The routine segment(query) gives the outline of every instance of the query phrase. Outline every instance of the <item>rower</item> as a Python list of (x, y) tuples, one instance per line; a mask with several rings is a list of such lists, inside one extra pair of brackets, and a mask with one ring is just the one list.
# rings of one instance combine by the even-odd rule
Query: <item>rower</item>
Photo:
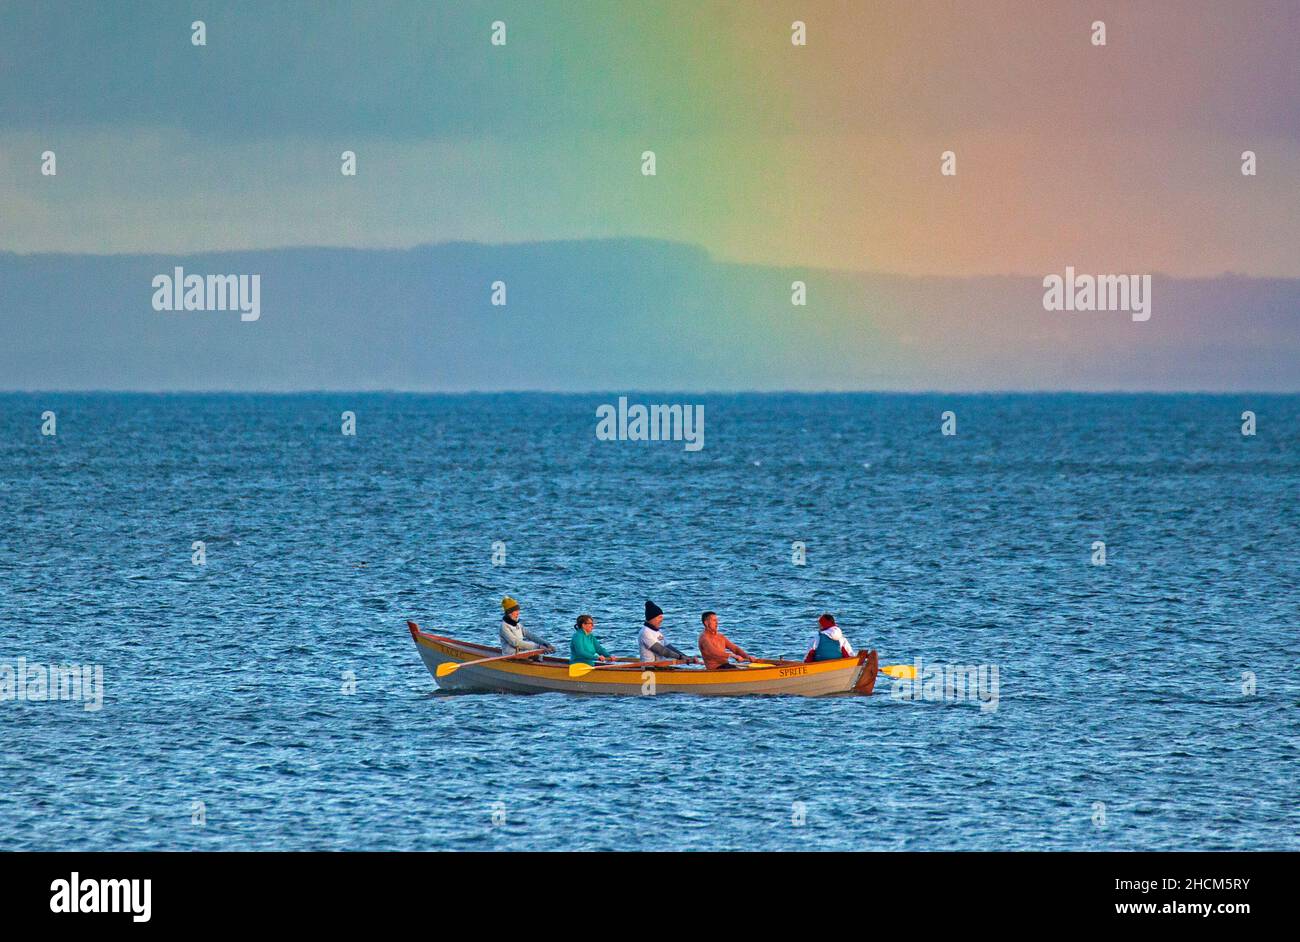
[(531, 632), (521, 624), (519, 606), (516, 600), (508, 596), (501, 601), (504, 613), (499, 634), (502, 653), (508, 655), (530, 650), (539, 650), (549, 654), (556, 649), (543, 639)]
[(590, 615), (584, 614), (578, 617), (575, 623), (575, 631), (571, 641), (570, 664), (582, 663), (592, 666), (598, 661), (611, 661), (615, 659), (593, 635), (594, 621)]
[(679, 660), (688, 663), (696, 663), (697, 659), (690, 657), (667, 642), (661, 628), (664, 616), (662, 609), (648, 599), (645, 603), (645, 614), (644, 625), (638, 637), (640, 660), (644, 662), (653, 662), (657, 660)]
[(804, 660), (808, 662), (854, 657), (856, 653), (845, 637), (837, 624), (833, 615), (824, 612), (818, 620), (819, 630), (813, 644)]
[(701, 615), (704, 630), (699, 637), (699, 646), (706, 669), (713, 670), (736, 667), (730, 661), (733, 655), (739, 660), (753, 662), (754, 658), (718, 631), (718, 618), (715, 612), (707, 611)]

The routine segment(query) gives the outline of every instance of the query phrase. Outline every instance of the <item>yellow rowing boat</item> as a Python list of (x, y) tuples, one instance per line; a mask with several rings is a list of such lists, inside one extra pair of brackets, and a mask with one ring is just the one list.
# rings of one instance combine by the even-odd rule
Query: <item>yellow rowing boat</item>
[[(822, 696), (853, 693), (869, 695), (873, 690), (879, 667), (876, 651), (862, 652), (850, 658), (810, 662), (780, 661), (767, 666), (711, 670), (696, 667), (601, 664), (578, 679), (570, 676), (568, 660), (551, 656), (495, 661), (478, 665), (471, 662), (501, 655), (499, 649), (424, 632), (413, 621), (407, 625), (424, 663), (439, 685), (447, 689), (521, 693), (553, 692), (634, 696), (671, 693), (704, 696)], [(438, 677), (438, 666), (450, 663), (461, 665), (454, 671)]]

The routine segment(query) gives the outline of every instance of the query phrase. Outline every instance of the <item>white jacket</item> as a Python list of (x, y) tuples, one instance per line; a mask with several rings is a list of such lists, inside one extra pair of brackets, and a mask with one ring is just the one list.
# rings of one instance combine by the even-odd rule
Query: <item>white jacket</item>
[[(687, 659), (685, 654), (666, 642), (664, 633), (646, 624), (642, 629), (638, 637), (640, 659), (644, 662), (651, 662), (663, 659)], [(661, 646), (661, 651), (654, 651), (655, 646)], [(664, 648), (668, 653), (666, 658), (663, 653)]]
[(834, 625), (829, 628), (820, 630), (814, 638), (812, 646), (809, 651), (810, 655), (817, 648), (823, 635), (830, 639), (839, 643), (842, 655), (846, 657), (853, 657), (857, 653), (847, 641), (838, 625)]
[(499, 634), (502, 654), (514, 654), (526, 650), (534, 650), (540, 647), (549, 647), (548, 643), (525, 628), (521, 621), (516, 625), (512, 625), (503, 618)]

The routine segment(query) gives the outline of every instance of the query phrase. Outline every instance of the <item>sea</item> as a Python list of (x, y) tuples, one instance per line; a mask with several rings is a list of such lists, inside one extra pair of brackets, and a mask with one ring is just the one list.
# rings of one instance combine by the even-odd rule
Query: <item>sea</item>
[[(1300, 396), (1109, 394), (610, 394), (187, 394), (15, 393), (0, 395), (0, 850), (1300, 850)], [(756, 656), (803, 657), (823, 611), (834, 614), (851, 644), (940, 679), (917, 685), (882, 678), (872, 697), (784, 698), (599, 697), (439, 692), (405, 626), (494, 644), (506, 594), (520, 600), (524, 625), (566, 650), (576, 615), (589, 612), (606, 647), (632, 656), (647, 599), (664, 609), (668, 641), (694, 651), (703, 610), (717, 611), (722, 632)], [(623, 395), (633, 403), (702, 406), (703, 444), (598, 438), (598, 411)]]

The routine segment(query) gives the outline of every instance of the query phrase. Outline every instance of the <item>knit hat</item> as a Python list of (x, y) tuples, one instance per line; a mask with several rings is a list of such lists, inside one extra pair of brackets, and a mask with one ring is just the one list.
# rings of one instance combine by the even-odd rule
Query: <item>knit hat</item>
[(514, 599), (508, 596), (502, 600), (502, 607), (505, 613), (509, 614), (510, 612), (519, 609), (519, 603)]
[(663, 615), (663, 610), (650, 600), (645, 601), (645, 621), (649, 621), (654, 618)]
[(835, 626), (836, 622), (834, 616), (828, 613), (826, 613), (821, 615), (818, 621), (821, 628), (826, 629)]

